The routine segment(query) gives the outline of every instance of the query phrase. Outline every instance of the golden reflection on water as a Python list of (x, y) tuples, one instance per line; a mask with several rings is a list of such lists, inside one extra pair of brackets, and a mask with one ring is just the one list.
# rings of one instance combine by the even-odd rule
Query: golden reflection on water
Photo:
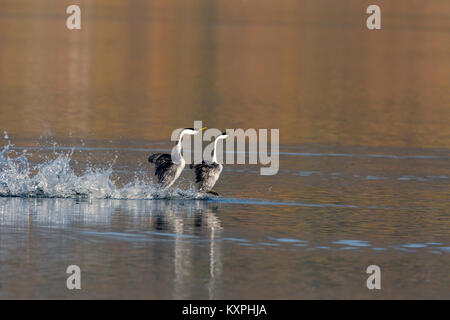
[(68, 31), (65, 26), (67, 2), (46, 0), (32, 1), (5, 0), (0, 2), (0, 129), (5, 129), (13, 136), (36, 138), (50, 129), (53, 135), (83, 137), (100, 140), (117, 138), (167, 140), (173, 128), (191, 126), (194, 120), (203, 120), (209, 127), (280, 128), (282, 144), (302, 144), (309, 143), (377, 146), (450, 148), (450, 4), (446, 1), (377, 1), (382, 9), (382, 31), (368, 31), (365, 26), (365, 2), (350, 0), (337, 4), (333, 0), (307, 1), (236, 0), (210, 1), (73, 1), (82, 8), (82, 31)]

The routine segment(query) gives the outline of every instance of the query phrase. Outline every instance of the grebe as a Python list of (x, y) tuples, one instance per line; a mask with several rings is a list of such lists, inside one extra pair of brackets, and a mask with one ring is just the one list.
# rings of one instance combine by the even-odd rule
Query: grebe
[(217, 144), (220, 139), (226, 139), (229, 135), (224, 132), (215, 139), (213, 153), (213, 157), (212, 162), (208, 163), (204, 161), (200, 164), (195, 165), (191, 164), (190, 168), (195, 170), (195, 174), (197, 187), (198, 191), (212, 194), (218, 196), (218, 193), (212, 190), (213, 187), (219, 178), (223, 168), (222, 164), (218, 163), (216, 155), (216, 150)]
[(166, 154), (158, 153), (151, 155), (148, 159), (149, 162), (155, 164), (155, 175), (157, 176), (160, 187), (164, 190), (170, 187), (178, 178), (183, 170), (185, 166), (185, 161), (181, 154), (181, 149), (182, 139), (184, 135), (194, 135), (207, 128), (205, 127), (201, 129), (186, 128), (181, 131), (177, 140), (176, 145), (171, 154)]

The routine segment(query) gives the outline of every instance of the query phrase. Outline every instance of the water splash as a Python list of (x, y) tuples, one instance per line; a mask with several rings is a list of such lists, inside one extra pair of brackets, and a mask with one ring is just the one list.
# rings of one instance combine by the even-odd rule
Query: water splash
[(33, 167), (28, 160), (32, 154), (25, 149), (20, 153), (14, 150), (9, 140), (7, 145), (0, 150), (0, 197), (20, 197), (67, 198), (114, 199), (205, 199), (205, 195), (199, 193), (192, 187), (187, 190), (173, 189), (165, 191), (161, 190), (152, 182), (140, 177), (136, 173), (134, 179), (121, 187), (112, 179), (114, 160), (104, 168), (95, 167), (91, 164), (87, 165), (85, 172), (77, 175), (71, 165), (73, 149), (65, 153), (59, 153), (55, 151), (48, 157)]

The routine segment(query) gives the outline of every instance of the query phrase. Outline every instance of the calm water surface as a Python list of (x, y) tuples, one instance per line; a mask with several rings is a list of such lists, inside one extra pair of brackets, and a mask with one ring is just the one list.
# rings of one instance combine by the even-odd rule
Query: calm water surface
[[(82, 8), (82, 31), (68, 31), (65, 27), (65, 4), (53, 1), (4, 1), (0, 1), (0, 126), (3, 137), (0, 156), (0, 298), (38, 299), (43, 298), (259, 299), (350, 298), (450, 298), (450, 89), (450, 1), (379, 1), (383, 11), (383, 30), (372, 33), (365, 29), (365, 2), (348, 0), (338, 7), (334, 1), (174, 1), (78, 1)], [(259, 165), (226, 165), (216, 189), (222, 196), (212, 199), (197, 199), (192, 189), (193, 174), (187, 169), (168, 198), (156, 200), (147, 155), (172, 148), (168, 138), (174, 128), (192, 126), (195, 119), (212, 128), (280, 128), (280, 172), (274, 176), (259, 176)], [(382, 290), (375, 292), (366, 289), (366, 267), (374, 263), (382, 268)], [(82, 291), (67, 291), (65, 268), (74, 263), (82, 269)], [(46, 190), (44, 197), (36, 198), (38, 188)]]

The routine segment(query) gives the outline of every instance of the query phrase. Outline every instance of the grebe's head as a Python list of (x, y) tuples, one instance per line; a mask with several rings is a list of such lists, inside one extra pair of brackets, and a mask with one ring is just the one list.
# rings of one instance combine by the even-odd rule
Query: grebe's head
[(204, 127), (200, 129), (188, 128), (186, 128), (182, 129), (178, 136), (178, 140), (175, 143), (175, 145), (178, 145), (180, 142), (184, 134), (185, 135), (194, 135), (207, 128), (208, 127)]
[(230, 137), (228, 136), (230, 135), (225, 132), (222, 133), (222, 134), (216, 137), (216, 140), (225, 139), (228, 137)]
[(219, 137), (222, 139), (226, 139), (228, 137), (230, 137), (228, 136), (230, 135), (225, 132), (223, 132)]
[(204, 127), (200, 129), (189, 128), (185, 128), (181, 131), (180, 135), (188, 134), (189, 135), (194, 135), (200, 132), (201, 131), (206, 129), (208, 127)]

